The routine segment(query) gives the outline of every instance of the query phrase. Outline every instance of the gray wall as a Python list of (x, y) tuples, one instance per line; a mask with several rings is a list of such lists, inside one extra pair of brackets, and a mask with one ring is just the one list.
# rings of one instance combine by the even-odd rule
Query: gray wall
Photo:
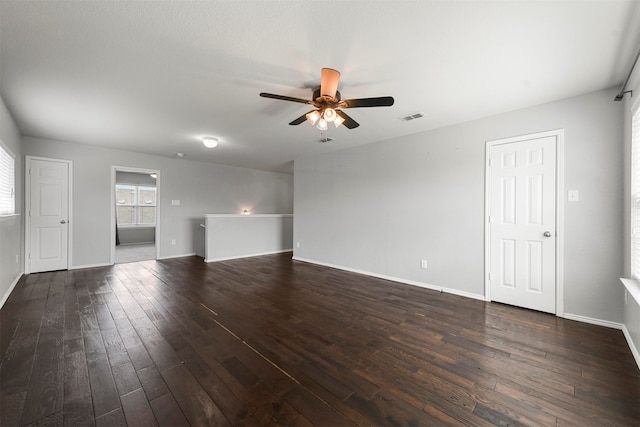
[[(300, 248), (294, 247), (294, 257), (448, 289), (464, 294), (484, 295), (484, 208), (485, 141), (565, 128), (565, 189), (580, 190), (580, 202), (565, 203), (564, 301), (565, 313), (616, 323), (622, 322), (622, 291), (618, 278), (622, 271), (622, 210), (623, 204), (622, 183), (623, 116), (621, 103), (612, 102), (616, 89), (611, 89), (462, 124), (328, 154), (296, 160), (294, 170), (294, 242), (300, 242)], [(429, 260), (429, 270), (420, 269), (420, 258)]]
[(291, 215), (255, 215), (208, 215), (206, 219), (206, 230), (205, 239), (206, 247), (205, 261), (209, 262), (248, 257), (291, 251), (293, 236), (293, 219)]
[[(118, 236), (120, 245), (127, 245), (146, 244), (155, 243), (155, 226), (144, 226), (122, 227), (118, 226)], [(194, 253), (198, 252), (194, 248)]]
[[(192, 254), (196, 252), (197, 233), (203, 233), (199, 224), (203, 222), (203, 215), (209, 213), (239, 213), (245, 208), (254, 213), (291, 213), (293, 177), (288, 174), (275, 173), (194, 161), (107, 149), (81, 144), (76, 144), (24, 137), (23, 142), (23, 155), (73, 160), (73, 209), (72, 268), (108, 264), (110, 259), (111, 172), (111, 166), (118, 166), (160, 170), (160, 243), (160, 258)], [(181, 200), (180, 206), (172, 206), (171, 200)], [(171, 245), (171, 239), (176, 239), (176, 245)]]
[(0, 218), (0, 302), (4, 301), (11, 286), (16, 282), (23, 272), (24, 234), (22, 230), (23, 218), (22, 214), (23, 208), (23, 192), (22, 187), (23, 165), (21, 154), (20, 134), (2, 99), (0, 97), (0, 138), (5, 146), (15, 155), (16, 215), (11, 217)]

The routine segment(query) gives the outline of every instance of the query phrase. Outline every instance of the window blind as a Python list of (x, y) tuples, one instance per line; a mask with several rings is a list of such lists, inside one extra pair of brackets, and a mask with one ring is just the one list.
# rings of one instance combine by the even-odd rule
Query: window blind
[(632, 114), (632, 137), (631, 182), (631, 273), (633, 278), (640, 280), (640, 106), (638, 106)]
[(4, 147), (0, 142), (0, 215), (11, 215), (15, 213), (15, 163), (14, 158)]

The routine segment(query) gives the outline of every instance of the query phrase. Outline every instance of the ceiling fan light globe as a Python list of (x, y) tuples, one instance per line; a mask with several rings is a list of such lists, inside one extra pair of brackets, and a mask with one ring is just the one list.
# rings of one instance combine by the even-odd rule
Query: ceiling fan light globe
[(335, 110), (331, 108), (326, 108), (324, 111), (323, 115), (323, 119), (327, 121), (328, 122), (332, 122), (336, 119), (337, 115)]
[(346, 120), (340, 116), (337, 116), (333, 122), (336, 128), (340, 126), (340, 125)]
[(327, 125), (327, 121), (323, 119), (320, 119), (318, 122), (318, 124), (316, 126), (319, 130), (324, 131), (328, 129)]
[(312, 125), (315, 125), (317, 121), (320, 117), (321, 115), (319, 111), (314, 111), (307, 113), (306, 116), (307, 121)]

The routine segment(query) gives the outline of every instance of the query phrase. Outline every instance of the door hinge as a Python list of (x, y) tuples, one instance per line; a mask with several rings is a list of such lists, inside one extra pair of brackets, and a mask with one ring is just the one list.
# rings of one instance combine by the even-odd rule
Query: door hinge
[(488, 275), (488, 280), (491, 281), (491, 272), (489, 272)]

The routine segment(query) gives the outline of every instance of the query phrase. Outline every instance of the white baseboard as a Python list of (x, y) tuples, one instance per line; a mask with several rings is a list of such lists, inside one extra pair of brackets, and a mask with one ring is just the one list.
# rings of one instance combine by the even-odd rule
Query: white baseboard
[(622, 330), (624, 324), (604, 320), (592, 318), (584, 316), (566, 313), (557, 317), (562, 317), (571, 320), (607, 327), (615, 329)]
[(112, 265), (114, 264), (106, 263), (99, 263), (95, 264), (84, 265), (74, 266), (70, 266), (69, 269), (70, 270), (84, 269), (88, 268), (107, 267)]
[(262, 253), (248, 254), (237, 256), (221, 258), (207, 259), (205, 257), (204, 262), (208, 263), (215, 262), (225, 261), (230, 260), (246, 258), (261, 256), (277, 254), (282, 253), (291, 252), (294, 250), (291, 248), (286, 249), (275, 251), (266, 252)]
[(294, 260), (323, 266), (365, 275), (373, 277), (396, 282), (424, 288), (432, 290), (456, 295), (479, 300), (485, 301), (484, 295), (481, 295), (444, 287), (434, 285), (400, 278), (392, 276), (384, 275), (367, 271), (350, 268), (338, 265), (321, 262), (302, 258), (293, 256)]
[(2, 297), (0, 301), (0, 308), (2, 308), (12, 292), (17, 284), (20, 280), (24, 274), (25, 273), (19, 273), (7, 291)]
[(638, 349), (633, 341), (629, 331), (628, 330), (625, 324), (622, 325), (622, 330), (625, 337), (633, 355), (636, 362), (638, 366), (639, 369), (640, 367), (640, 353)]
[(150, 242), (145, 242), (127, 243), (120, 243), (119, 246), (131, 246), (146, 245), (155, 244), (155, 242), (153, 241), (148, 241)]
[(194, 253), (182, 254), (166, 256), (160, 257), (156, 259), (160, 260), (166, 260), (176, 258), (187, 257), (194, 256), (196, 255), (195, 251)]

